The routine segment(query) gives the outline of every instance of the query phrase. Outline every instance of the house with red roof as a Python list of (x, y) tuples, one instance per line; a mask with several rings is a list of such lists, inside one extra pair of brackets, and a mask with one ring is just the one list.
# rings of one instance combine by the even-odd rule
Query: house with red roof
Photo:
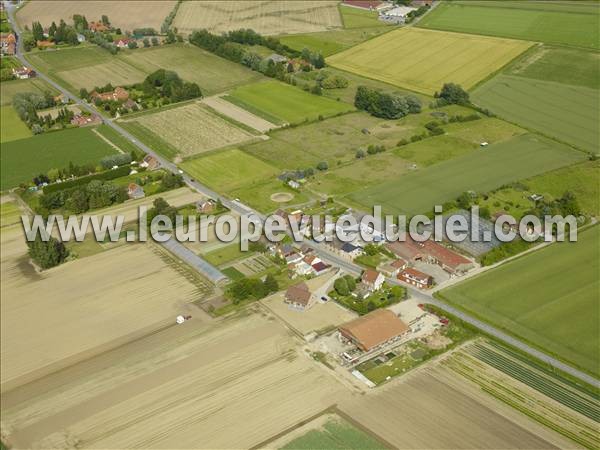
[(423, 261), (432, 264), (436, 264), (452, 275), (458, 275), (464, 273), (474, 267), (473, 262), (465, 257), (455, 252), (436, 242), (429, 240), (422, 242), (415, 241), (408, 235), (405, 242), (396, 241), (386, 244), (386, 248), (402, 259), (411, 262)]
[(383, 274), (375, 270), (371, 269), (368, 269), (363, 272), (361, 279), (362, 284), (367, 287), (371, 292), (376, 291), (380, 289), (383, 285), (385, 278)]
[(397, 278), (420, 289), (425, 289), (430, 288), (433, 284), (433, 278), (429, 275), (417, 270), (413, 268), (406, 268), (398, 274)]
[(310, 291), (306, 283), (302, 282), (300, 283), (289, 287), (286, 292), (284, 296), (284, 302), (289, 305), (293, 308), (302, 311), (309, 309), (315, 302), (315, 297)]

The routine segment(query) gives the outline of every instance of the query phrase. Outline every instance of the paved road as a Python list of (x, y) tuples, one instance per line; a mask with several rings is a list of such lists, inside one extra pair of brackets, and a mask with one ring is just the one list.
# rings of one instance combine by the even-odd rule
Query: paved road
[[(600, 387), (599, 380), (531, 347), (515, 338), (486, 323), (472, 317), (465, 313), (435, 299), (430, 294), (416, 290), (403, 284), (408, 289), (409, 294), (423, 303), (433, 305), (451, 314), (506, 343), (545, 362), (551, 366), (582, 380), (596, 387)], [(255, 215), (263, 219), (265, 217), (251, 208), (237, 201), (232, 201), (222, 196), (194, 180), (188, 174), (182, 173), (186, 184), (200, 193), (214, 199), (220, 199), (224, 206), (243, 215)], [(176, 241), (170, 241), (166, 246), (178, 256), (187, 261), (203, 275), (222, 280), (224, 275)], [(178, 167), (158, 154), (146, 145), (140, 142), (132, 135), (124, 129), (110, 120), (104, 118), (104, 123), (129, 140), (140, 149), (146, 153), (155, 157), (164, 168), (174, 173), (181, 173)], [(311, 242), (307, 244), (314, 248), (321, 259), (354, 274), (359, 274), (363, 271), (361, 267), (336, 255), (322, 244)], [(91, 113), (98, 114), (97, 110), (70, 92), (36, 69), (38, 76), (55, 88), (65, 96)], [(17, 50), (17, 56), (24, 66), (33, 67), (22, 54), (22, 44), (20, 38)], [(10, 4), (7, 8), (9, 19), (18, 36), (19, 32), (14, 19), (14, 8)], [(388, 279), (390, 283), (401, 284), (398, 280)], [(196, 257), (191, 258), (188, 252)]]

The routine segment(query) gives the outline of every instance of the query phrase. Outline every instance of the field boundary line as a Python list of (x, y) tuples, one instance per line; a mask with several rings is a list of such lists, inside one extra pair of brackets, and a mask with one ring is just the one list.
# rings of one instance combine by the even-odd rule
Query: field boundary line
[(119, 147), (99, 132), (96, 128), (92, 128), (91, 131), (95, 134), (101, 139), (120, 153), (125, 155), (125, 152)]

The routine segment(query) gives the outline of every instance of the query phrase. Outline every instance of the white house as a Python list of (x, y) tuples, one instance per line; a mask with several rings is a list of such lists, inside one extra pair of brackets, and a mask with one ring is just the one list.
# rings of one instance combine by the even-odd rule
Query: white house
[(367, 269), (363, 274), (361, 278), (362, 283), (372, 291), (378, 291), (382, 286), (385, 281), (385, 278), (383, 274), (375, 270)]

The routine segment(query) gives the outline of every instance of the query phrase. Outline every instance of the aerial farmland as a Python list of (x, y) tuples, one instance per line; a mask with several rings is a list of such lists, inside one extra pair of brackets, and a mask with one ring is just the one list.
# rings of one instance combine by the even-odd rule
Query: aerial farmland
[(600, 244), (600, 5), (597, 1), (263, 0), (51, 1), (1, 2), (0, 163), (0, 449), (347, 449), (511, 449), (600, 448)]

